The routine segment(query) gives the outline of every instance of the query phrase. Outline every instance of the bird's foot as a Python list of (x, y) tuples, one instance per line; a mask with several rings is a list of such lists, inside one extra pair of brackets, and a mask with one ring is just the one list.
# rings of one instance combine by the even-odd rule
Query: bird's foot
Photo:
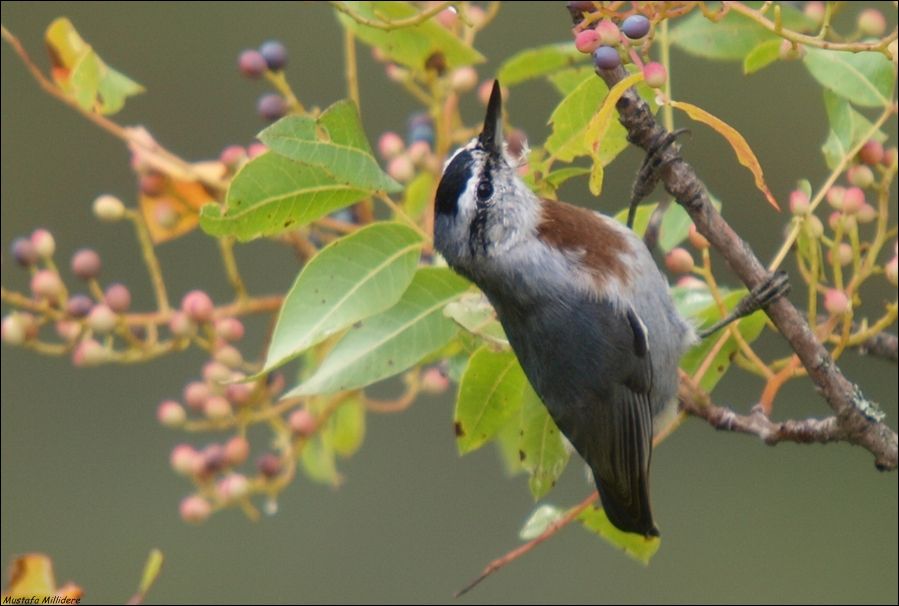
[(789, 293), (790, 289), (790, 284), (787, 272), (779, 271), (774, 274), (770, 274), (766, 280), (751, 290), (734, 308), (727, 316), (710, 327), (699, 332), (700, 338), (705, 338), (731, 323), (760, 309), (764, 309), (773, 302)]
[(686, 129), (679, 129), (672, 132), (666, 133), (651, 144), (633, 183), (627, 222), (627, 227), (632, 228), (635, 216), (637, 205), (654, 190), (660, 178), (660, 171), (677, 159), (677, 155), (665, 158), (665, 153), (681, 134), (690, 132)]

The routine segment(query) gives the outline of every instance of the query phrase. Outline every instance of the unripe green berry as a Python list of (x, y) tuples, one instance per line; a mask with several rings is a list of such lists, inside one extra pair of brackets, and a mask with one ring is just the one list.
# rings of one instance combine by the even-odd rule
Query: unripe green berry
[(125, 215), (125, 207), (122, 201), (116, 196), (106, 194), (98, 197), (94, 200), (93, 207), (94, 215), (100, 220), (106, 222), (115, 222), (121, 220)]
[(860, 188), (868, 188), (874, 183), (875, 177), (872, 170), (866, 165), (857, 165), (850, 167), (847, 171), (847, 179), (851, 184)]
[(27, 336), (27, 332), (25, 324), (18, 313), (13, 313), (3, 318), (2, 323), (2, 341), (10, 345), (22, 345), (26, 340)]
[(116, 327), (118, 320), (117, 314), (106, 304), (99, 304), (94, 306), (87, 318), (86, 323), (95, 333), (102, 335), (108, 334)]

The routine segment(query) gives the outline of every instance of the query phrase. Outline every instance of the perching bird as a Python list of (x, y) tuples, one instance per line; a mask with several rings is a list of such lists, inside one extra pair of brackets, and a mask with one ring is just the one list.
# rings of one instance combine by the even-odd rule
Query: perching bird
[(525, 373), (561, 431), (590, 466), (608, 518), (618, 529), (647, 536), (659, 535), (650, 508), (649, 473), (654, 425), (658, 428), (675, 412), (679, 358), (696, 337), (693, 328), (679, 315), (669, 295), (667, 281), (659, 271), (648, 249), (636, 234), (614, 220), (593, 211), (537, 197), (518, 176), (515, 163), (505, 154), (502, 132), (501, 92), (495, 81), (482, 133), (449, 159), (435, 197), (434, 245), (453, 269), (478, 285), (492, 304)]

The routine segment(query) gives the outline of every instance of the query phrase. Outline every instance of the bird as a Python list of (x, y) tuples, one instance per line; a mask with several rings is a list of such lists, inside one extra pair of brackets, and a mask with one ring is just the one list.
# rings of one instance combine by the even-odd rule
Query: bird
[(695, 328), (679, 314), (669, 293), (669, 286), (644, 242), (626, 226), (596, 211), (536, 196), (517, 173), (517, 161), (506, 152), (502, 129), (502, 95), (498, 80), (494, 83), (481, 133), (447, 159), (434, 199), (434, 246), (452, 269), (476, 284), (491, 303), (526, 376), (562, 433), (590, 468), (608, 520), (620, 530), (649, 537), (660, 536), (650, 506), (650, 468), (653, 435), (673, 419), (677, 409), (678, 366), (681, 356), (698, 338)]

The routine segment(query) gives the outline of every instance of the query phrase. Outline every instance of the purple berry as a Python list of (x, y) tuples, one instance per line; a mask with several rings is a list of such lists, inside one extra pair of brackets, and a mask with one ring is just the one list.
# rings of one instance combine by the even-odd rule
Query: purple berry
[(112, 283), (106, 290), (104, 296), (105, 303), (116, 313), (124, 313), (130, 308), (131, 302), (131, 295), (129, 289), (124, 285), (120, 283)]
[(262, 44), (259, 49), (259, 52), (266, 62), (268, 69), (275, 71), (283, 69), (287, 62), (288, 57), (286, 47), (280, 42), (273, 39)]
[(263, 476), (270, 479), (278, 475), (281, 470), (281, 460), (275, 453), (267, 453), (257, 458), (257, 468)]
[(621, 64), (621, 60), (617, 50), (613, 47), (609, 46), (601, 46), (593, 52), (594, 63), (597, 68), (602, 69), (613, 69), (617, 67)]
[(12, 242), (11, 250), (12, 254), (18, 264), (24, 267), (28, 267), (37, 263), (39, 256), (32, 242), (29, 238), (18, 238)]
[(629, 38), (634, 40), (642, 38), (647, 35), (650, 29), (650, 21), (643, 15), (636, 14), (628, 17), (621, 23), (621, 31)]
[(284, 116), (287, 112), (287, 105), (283, 98), (277, 94), (266, 94), (259, 99), (257, 103), (257, 112), (262, 118), (268, 121), (275, 121)]
[(244, 76), (251, 79), (258, 79), (267, 71), (268, 67), (266, 60), (260, 52), (256, 50), (249, 49), (242, 52), (239, 57), (238, 66), (240, 73)]
[(158, 172), (152, 172), (141, 175), (139, 182), (140, 191), (150, 197), (156, 197), (161, 195), (165, 192), (167, 184), (166, 176)]
[(82, 318), (87, 316), (93, 307), (94, 303), (92, 299), (86, 295), (82, 294), (76, 294), (69, 298), (66, 305), (66, 311), (72, 318)]
[(79, 278), (83, 280), (88, 280), (96, 278), (99, 274), (101, 269), (101, 261), (99, 255), (91, 249), (81, 249), (74, 254), (71, 261), (71, 268), (74, 274)]

